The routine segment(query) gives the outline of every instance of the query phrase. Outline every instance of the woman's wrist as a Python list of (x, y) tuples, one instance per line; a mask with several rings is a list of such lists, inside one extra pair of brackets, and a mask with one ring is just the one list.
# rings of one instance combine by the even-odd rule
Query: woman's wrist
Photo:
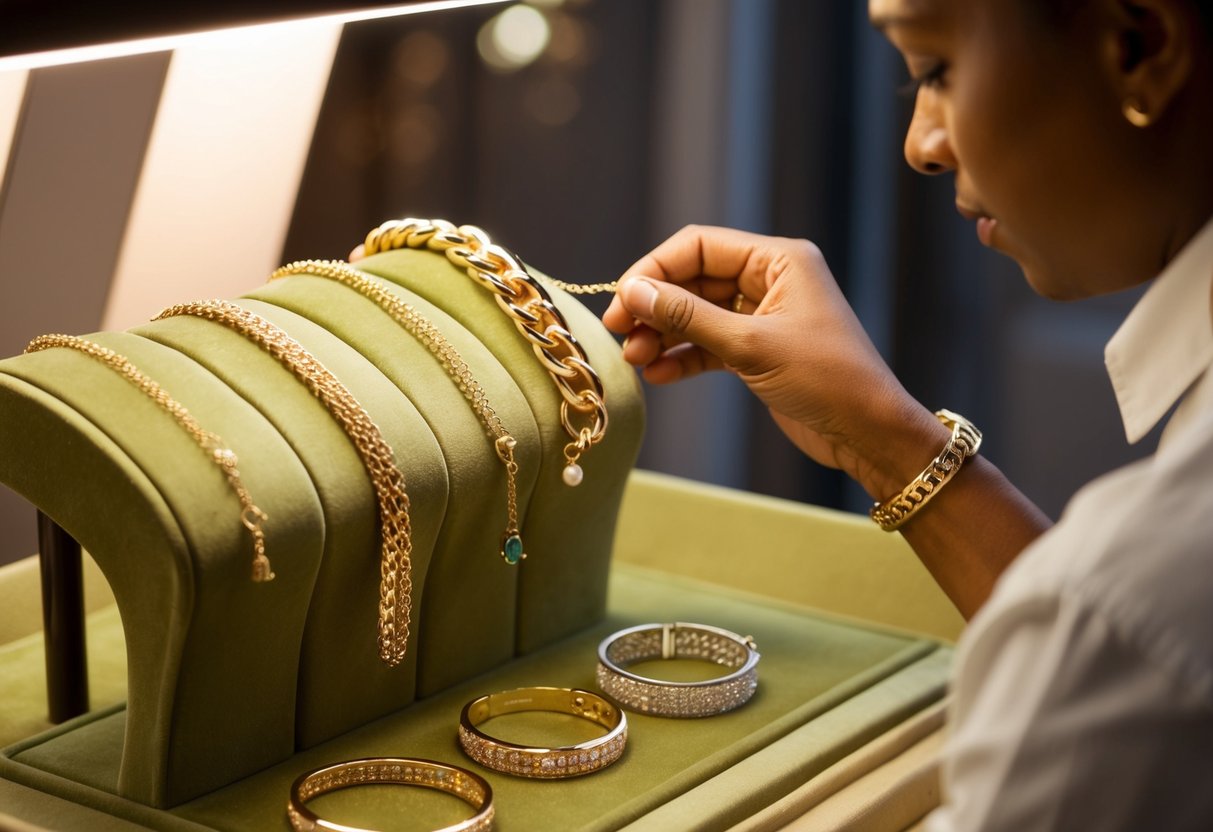
[(930, 464), (951, 437), (951, 431), (930, 411), (915, 402), (892, 410), (886, 417), (875, 422), (855, 445), (856, 464), (853, 476), (875, 502), (882, 502), (899, 493)]

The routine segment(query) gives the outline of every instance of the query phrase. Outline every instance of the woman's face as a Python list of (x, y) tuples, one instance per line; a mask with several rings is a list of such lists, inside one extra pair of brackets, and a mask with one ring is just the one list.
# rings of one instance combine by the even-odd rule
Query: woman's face
[(918, 83), (914, 115), (906, 136), (905, 153), (910, 165), (924, 173), (954, 172), (958, 210), (973, 221), (980, 242), (1017, 260), (1034, 290), (1050, 298), (1069, 299), (1122, 289), (1152, 277), (1161, 253), (1152, 251), (1134, 216), (1142, 213), (1127, 184), (1130, 137), (1108, 67), (1116, 56), (1106, 55), (1108, 40), (1100, 33), (1098, 3), (1082, 4), (1075, 19), (1064, 23), (1044, 20), (1025, 0), (869, 0), (871, 20), (902, 53), (912, 78)]

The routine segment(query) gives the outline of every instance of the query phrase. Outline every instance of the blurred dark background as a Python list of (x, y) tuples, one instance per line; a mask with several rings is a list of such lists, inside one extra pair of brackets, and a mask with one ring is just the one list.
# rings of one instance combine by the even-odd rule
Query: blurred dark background
[[(910, 390), (930, 408), (949, 407), (974, 419), (987, 435), (984, 451), (1054, 517), (1070, 493), (1091, 477), (1150, 449), (1127, 447), (1102, 365), (1102, 348), (1133, 300), (1117, 296), (1061, 306), (1036, 298), (1013, 264), (979, 246), (972, 225), (955, 213), (952, 176), (922, 177), (906, 167), (900, 151), (913, 100), (901, 92), (908, 77), (895, 51), (866, 24), (866, 5), (837, 0), (551, 0), (528, 5), (346, 26), (283, 257), (343, 256), (367, 230), (390, 216), (440, 217), (478, 224), (541, 269), (568, 281), (611, 280), (654, 245), (687, 223), (717, 224), (811, 239), (821, 248), (872, 337)], [(639, 466), (826, 506), (865, 511), (869, 500), (840, 476), (802, 458), (773, 426), (763, 408), (732, 378), (713, 377), (672, 388), (646, 388), (650, 423)], [(504, 30), (533, 48), (508, 55), (494, 45)]]
[[(533, 0), (347, 25), (341, 37), (281, 258), (344, 257), (369, 229), (389, 217), (422, 216), (476, 224), (543, 271), (571, 282), (610, 281), (655, 245), (687, 223), (716, 224), (816, 241), (874, 341), (912, 393), (930, 408), (949, 407), (973, 419), (987, 435), (983, 451), (1053, 517), (1082, 482), (1152, 449), (1157, 437), (1128, 448), (1102, 364), (1102, 347), (1134, 300), (1120, 295), (1060, 306), (1032, 295), (1014, 264), (979, 246), (972, 226), (955, 213), (952, 177), (921, 177), (907, 168), (900, 151), (913, 100), (898, 92), (908, 78), (895, 51), (866, 24), (866, 5), (845, 0)], [(648, 429), (639, 464), (643, 468), (850, 511), (866, 511), (870, 500), (841, 476), (807, 461), (781, 435), (760, 406), (735, 379), (716, 374), (670, 388), (647, 387)], [(94, 151), (109, 121), (144, 120), (134, 132), (145, 142), (169, 58), (165, 53), (113, 62), (105, 79), (88, 71), (33, 70), (28, 89), (45, 99), (52, 85), (103, 104), (106, 113), (78, 132)], [(0, 494), (0, 564), (34, 552), (32, 509), (8, 492)], [(111, 266), (93, 246), (86, 254), (101, 268), (90, 302), (48, 303), (84, 315), (52, 327), (86, 333), (101, 321)], [(125, 204), (138, 177), (144, 144), (116, 145), (97, 170), (115, 174), (114, 201)], [(49, 326), (12, 306), (0, 335), (7, 356)], [(9, 299), (25, 284), (31, 262), (4, 253), (29, 241), (0, 237), (0, 278)], [(111, 256), (118, 250), (126, 214), (97, 212), (89, 226), (110, 225)], [(18, 211), (8, 182), (0, 191), (0, 215)], [(128, 114), (101, 100), (118, 86)], [(81, 200), (75, 180), (59, 183), (74, 202)], [(80, 77), (96, 82), (99, 92), (81, 90)], [(52, 192), (45, 178), (30, 199)], [(589, 298), (587, 304), (601, 311), (607, 299)]]

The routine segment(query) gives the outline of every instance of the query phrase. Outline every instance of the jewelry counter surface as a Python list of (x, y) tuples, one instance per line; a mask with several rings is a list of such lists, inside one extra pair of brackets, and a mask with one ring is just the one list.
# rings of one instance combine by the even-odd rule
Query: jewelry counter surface
[[(881, 533), (867, 519), (637, 471), (629, 483), (618, 526), (607, 620), (593, 628), (314, 748), (276, 766), (170, 810), (155, 810), (117, 798), (109, 781), (121, 747), (125, 669), (120, 622), (97, 573), (90, 573), (89, 671), (94, 711), (53, 729), (46, 722), (36, 558), (0, 569), (0, 744), (0, 829), (287, 829), (286, 798), (292, 780), (309, 769), (357, 757), (417, 756), (467, 767), (491, 782), (500, 830), (842, 829), (861, 821), (866, 829), (905, 830), (938, 802), (934, 767), (951, 642), (962, 622), (899, 536)], [(513, 687), (549, 685), (595, 689), (595, 646), (616, 630), (657, 620), (710, 624), (754, 637), (762, 656), (753, 700), (731, 713), (700, 719), (672, 719), (629, 713), (629, 738), (622, 758), (608, 769), (559, 782), (502, 775), (468, 761), (455, 740), (461, 705), (478, 696)], [(382, 791), (416, 792), (377, 786), (345, 791), (346, 804), (362, 824), (387, 823), (398, 808)], [(453, 800), (416, 827), (433, 828), (467, 815)]]

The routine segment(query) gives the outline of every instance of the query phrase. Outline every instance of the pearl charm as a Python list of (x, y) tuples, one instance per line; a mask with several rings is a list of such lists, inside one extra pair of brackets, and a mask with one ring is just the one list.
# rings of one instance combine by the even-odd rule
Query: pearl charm
[(563, 470), (563, 479), (566, 485), (573, 487), (578, 486), (582, 481), (584, 476), (582, 467), (574, 462), (566, 466)]

